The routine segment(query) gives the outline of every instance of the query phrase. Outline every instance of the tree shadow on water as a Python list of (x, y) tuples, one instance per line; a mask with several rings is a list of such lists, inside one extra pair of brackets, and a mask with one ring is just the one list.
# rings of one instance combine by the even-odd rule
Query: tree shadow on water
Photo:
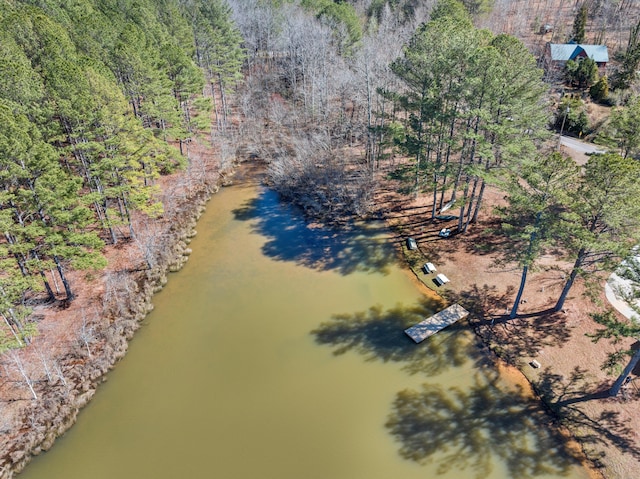
[(482, 370), (475, 374), (472, 385), (464, 390), (459, 387), (445, 388), (439, 385), (423, 384), (421, 390), (405, 390), (398, 393), (386, 425), (392, 435), (400, 444), (400, 453), (403, 458), (422, 464), (437, 464), (437, 474), (444, 474), (452, 470), (472, 469), (478, 478), (487, 477), (493, 469), (493, 458), (499, 458), (508, 470), (508, 477), (525, 479), (543, 475), (567, 475), (572, 467), (579, 463), (579, 452), (568, 447), (561, 433), (554, 427), (540, 427), (541, 422), (548, 422), (548, 416), (535, 401), (524, 394), (521, 388), (513, 388), (507, 393), (500, 384), (498, 373), (491, 370)]
[(242, 221), (254, 221), (254, 232), (266, 237), (266, 242), (262, 249), (266, 256), (282, 261), (290, 261), (317, 270), (335, 270), (345, 275), (357, 271), (374, 272), (386, 274), (389, 266), (397, 261), (397, 253), (383, 224), (379, 222), (364, 225), (354, 224), (337, 227), (317, 227), (306, 222), (302, 213), (293, 206), (282, 203), (277, 193), (268, 189), (263, 189), (258, 196), (233, 211), (235, 218)]
[(450, 471), (472, 469), (476, 477), (481, 478), (490, 474), (496, 461), (503, 463), (510, 477), (527, 479), (545, 475), (568, 476), (571, 468), (579, 464), (579, 451), (568, 446), (562, 433), (550, 424), (550, 417), (530, 395), (518, 386), (506, 386), (492, 363), (492, 356), (486, 354), (468, 334), (461, 334), (470, 327), (466, 321), (461, 321), (416, 345), (403, 331), (441, 309), (442, 305), (436, 299), (424, 298), (411, 306), (399, 305), (387, 310), (378, 305), (361, 312), (335, 315), (312, 332), (318, 344), (331, 346), (335, 355), (358, 353), (368, 361), (395, 362), (410, 374), (422, 374), (430, 378), (472, 361), (474, 372), (469, 385), (448, 387), (437, 384), (423, 384), (420, 390), (407, 389), (398, 393), (386, 424), (388, 431), (400, 444), (399, 453), (403, 458), (423, 465), (433, 463), (437, 465), (437, 474), (445, 474)]
[(317, 343), (334, 347), (334, 354), (339, 355), (354, 351), (369, 361), (395, 362), (401, 364), (403, 370), (411, 374), (437, 375), (452, 367), (460, 366), (471, 360), (479, 367), (491, 361), (466, 334), (461, 334), (462, 330), (468, 329), (468, 324), (464, 322), (456, 323), (419, 344), (414, 343), (403, 331), (407, 328), (413, 326), (442, 308), (439, 301), (429, 298), (423, 298), (420, 302), (412, 306), (397, 305), (393, 308), (384, 310), (380, 305), (373, 306), (369, 310), (348, 314), (338, 314), (333, 316), (331, 320), (323, 323), (312, 332)]

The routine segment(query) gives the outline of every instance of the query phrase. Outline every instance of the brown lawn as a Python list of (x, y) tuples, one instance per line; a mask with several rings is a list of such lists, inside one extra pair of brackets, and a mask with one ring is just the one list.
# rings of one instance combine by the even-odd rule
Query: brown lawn
[[(558, 298), (571, 265), (551, 255), (542, 258), (536, 271), (530, 272), (517, 319), (509, 320), (507, 313), (512, 307), (521, 272), (514, 264), (501, 264), (500, 259), (509, 245), (486, 231), (495, 219), (490, 214), (492, 207), (502, 201), (503, 195), (496, 191), (489, 191), (478, 224), (471, 227), (468, 233), (445, 238), (438, 237), (438, 231), (445, 226), (455, 229), (456, 221), (432, 222), (430, 198), (408, 199), (394, 192), (394, 184), (390, 181), (379, 197), (379, 208), (385, 211), (390, 225), (398, 231), (401, 238), (413, 237), (417, 240), (420, 258), (409, 258), (419, 268), (414, 268), (419, 279), (425, 279), (418, 266), (429, 260), (451, 280), (445, 287), (437, 288), (430, 280), (423, 281), (452, 302), (459, 302), (472, 312), (472, 322), (478, 333), (504, 361), (526, 378), (552, 411), (580, 442), (593, 467), (594, 474), (613, 479), (627, 479), (640, 476), (640, 416), (636, 413), (640, 400), (638, 370), (634, 372), (630, 386), (617, 398), (608, 397), (607, 390), (616, 378), (601, 369), (607, 354), (615, 349), (605, 339), (595, 345), (586, 334), (595, 332), (598, 326), (589, 316), (590, 312), (603, 309), (608, 304), (604, 294), (604, 276), (598, 280), (592, 299), (586, 295), (584, 282), (578, 281), (574, 286), (562, 312), (550, 312)], [(541, 364), (538, 369), (529, 364), (534, 360)]]

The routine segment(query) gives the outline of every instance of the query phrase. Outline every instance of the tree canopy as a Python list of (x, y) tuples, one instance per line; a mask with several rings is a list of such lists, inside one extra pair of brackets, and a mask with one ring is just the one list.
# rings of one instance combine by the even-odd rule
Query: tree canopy
[(571, 41), (578, 44), (585, 42), (585, 29), (587, 21), (588, 10), (586, 4), (584, 4), (579, 8), (574, 20)]
[(399, 118), (404, 126), (404, 136), (398, 143), (414, 160), (413, 187), (415, 194), (430, 190), (433, 195), (432, 217), (446, 203), (460, 207), (459, 230), (465, 230), (477, 217), (486, 183), (499, 181), (499, 176), (507, 167), (532, 156), (546, 128), (547, 120), (543, 107), (545, 87), (534, 58), (520, 41), (508, 35), (494, 35), (488, 31), (474, 28), (466, 11), (459, 2), (448, 0), (437, 5), (433, 19), (418, 29), (404, 50), (404, 55), (392, 64), (392, 70), (402, 81), (404, 87), (397, 92)]
[[(237, 80), (243, 58), (239, 38), (228, 13), (218, 3), (139, 0), (135, 2), (102, 0), (40, 2), (26, 0), (0, 3), (0, 221), (2, 237), (0, 244), (0, 314), (19, 346), (32, 331), (28, 328), (28, 308), (24, 307), (26, 297), (44, 290), (49, 300), (61, 299), (50, 284), (62, 282), (66, 301), (75, 297), (67, 269), (100, 269), (106, 264), (102, 252), (104, 245), (135, 237), (132, 212), (150, 216), (161, 215), (163, 208), (157, 197), (157, 177), (184, 166), (186, 162), (174, 146), (195, 133), (192, 118), (200, 106), (205, 78), (214, 77), (224, 86)], [(207, 12), (218, 7), (215, 14), (192, 16), (194, 10)]]
[(570, 200), (566, 228), (559, 236), (562, 240), (574, 264), (555, 309), (560, 311), (577, 276), (599, 269), (613, 271), (620, 261), (630, 255), (632, 249), (640, 240), (640, 163), (630, 158), (624, 158), (615, 153), (593, 154), (585, 166), (585, 170)]

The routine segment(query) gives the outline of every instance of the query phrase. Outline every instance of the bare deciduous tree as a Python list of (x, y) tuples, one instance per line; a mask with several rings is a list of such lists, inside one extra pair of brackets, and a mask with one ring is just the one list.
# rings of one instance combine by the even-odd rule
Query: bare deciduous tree
[(34, 389), (34, 383), (23, 362), (20, 357), (20, 353), (16, 350), (12, 350), (6, 353), (10, 359), (14, 364), (17, 370), (20, 374), (24, 382), (29, 389), (34, 400), (39, 399)]

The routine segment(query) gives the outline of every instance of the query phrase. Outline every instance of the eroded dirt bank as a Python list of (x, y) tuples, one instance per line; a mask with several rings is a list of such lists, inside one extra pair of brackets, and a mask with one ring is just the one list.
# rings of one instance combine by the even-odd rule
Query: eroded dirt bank
[(73, 425), (80, 410), (93, 397), (99, 384), (106, 379), (106, 374), (126, 353), (129, 342), (145, 317), (153, 309), (152, 298), (167, 282), (167, 273), (180, 270), (190, 255), (189, 242), (196, 233), (195, 225), (211, 196), (235, 174), (236, 164), (223, 171), (213, 168), (195, 181), (185, 181), (191, 172), (183, 172), (163, 179), (163, 193), (169, 206), (160, 220), (145, 225), (162, 241), (152, 242), (147, 230), (145, 246), (132, 239), (106, 251), (110, 266), (100, 273), (72, 273), (78, 291), (77, 298), (69, 304), (37, 305), (34, 309), (41, 333), (24, 349), (4, 358), (0, 387), (1, 420), (2, 434), (0, 440), (0, 479), (10, 479), (23, 469), (34, 456), (50, 448), (56, 439)]

